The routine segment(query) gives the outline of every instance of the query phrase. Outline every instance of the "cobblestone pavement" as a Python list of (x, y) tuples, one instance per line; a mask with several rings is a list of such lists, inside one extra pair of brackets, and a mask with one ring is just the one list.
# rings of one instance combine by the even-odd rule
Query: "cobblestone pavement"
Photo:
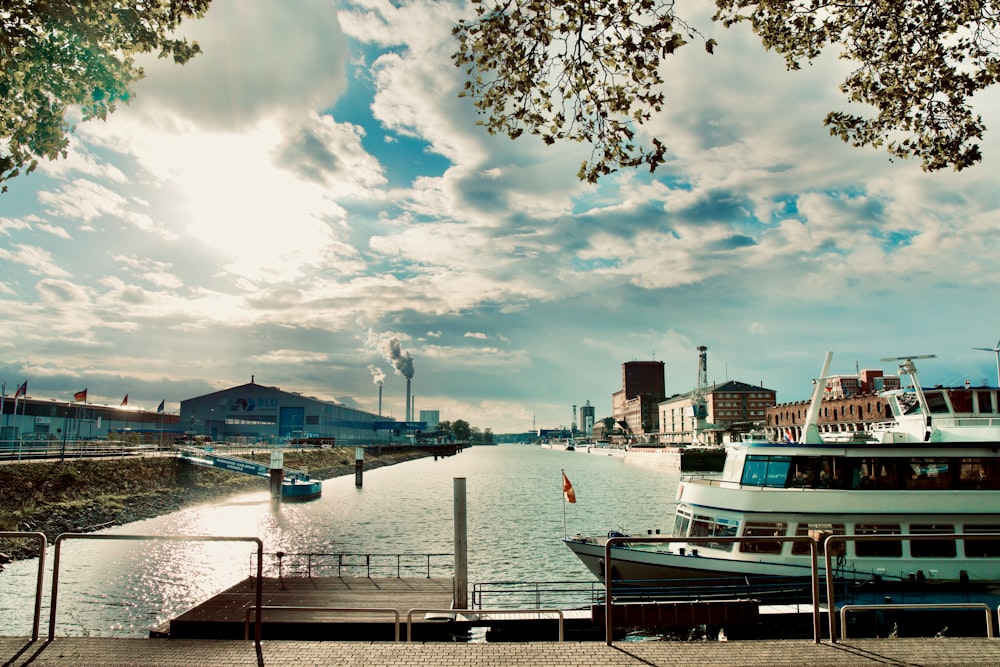
[(696, 665), (731, 666), (817, 666), (892, 665), (896, 666), (977, 665), (1000, 665), (1000, 639), (884, 639), (844, 640), (836, 644), (797, 640), (708, 642), (703, 643), (653, 642), (620, 643), (610, 647), (601, 642), (453, 644), (445, 643), (333, 642), (265, 641), (258, 652), (253, 642), (212, 640), (80, 638), (58, 638), (51, 642), (0, 636), (0, 655), (4, 667), (84, 666), (113, 667), (129, 665), (173, 667), (301, 667), (335, 665), (366, 667), (510, 667), (514, 666), (561, 667)]

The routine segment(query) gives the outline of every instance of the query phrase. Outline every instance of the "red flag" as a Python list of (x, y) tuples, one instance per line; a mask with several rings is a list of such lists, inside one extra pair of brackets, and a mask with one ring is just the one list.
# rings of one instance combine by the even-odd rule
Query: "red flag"
[(568, 478), (565, 474), (565, 472), (562, 473), (563, 485), (563, 491), (565, 499), (570, 503), (576, 503), (576, 498), (574, 489)]
[(15, 395), (15, 399), (22, 396), (26, 397), (27, 383), (26, 379), (17, 389)]
[(120, 406), (127, 406), (128, 402), (128, 395), (126, 394), (121, 403)]
[(81, 402), (86, 402), (87, 396), (87, 388), (74, 394), (74, 401)]

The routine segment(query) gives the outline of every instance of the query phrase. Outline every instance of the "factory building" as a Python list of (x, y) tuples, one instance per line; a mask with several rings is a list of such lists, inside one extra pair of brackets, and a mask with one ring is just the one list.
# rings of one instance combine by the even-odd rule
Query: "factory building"
[(390, 422), (374, 414), (328, 401), (258, 384), (251, 379), (250, 383), (180, 401), (180, 425), (190, 433), (223, 440), (294, 439), (300, 438), (331, 439), (340, 447), (355, 443), (371, 443), (389, 440), (392, 432), (387, 426)]
[(112, 435), (133, 434), (143, 440), (155, 441), (163, 437), (173, 438), (178, 433), (178, 420), (176, 415), (163, 413), (162, 409), (148, 410), (135, 406), (127, 405), (127, 399), (117, 406), (45, 398), (8, 396), (3, 397), (0, 413), (0, 449), (15, 447), (17, 442), (51, 442), (71, 440), (104, 440)]

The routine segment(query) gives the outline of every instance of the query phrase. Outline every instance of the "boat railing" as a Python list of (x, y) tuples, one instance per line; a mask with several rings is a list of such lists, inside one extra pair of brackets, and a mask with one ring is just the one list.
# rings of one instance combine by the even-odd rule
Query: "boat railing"
[(454, 557), (453, 553), (371, 553), (349, 552), (328, 553), (322, 552), (290, 552), (278, 551), (265, 553), (264, 575), (274, 577), (296, 577), (309, 578), (322, 576), (382, 577), (424, 576), (431, 579), (435, 574), (449, 577), (453, 574)]

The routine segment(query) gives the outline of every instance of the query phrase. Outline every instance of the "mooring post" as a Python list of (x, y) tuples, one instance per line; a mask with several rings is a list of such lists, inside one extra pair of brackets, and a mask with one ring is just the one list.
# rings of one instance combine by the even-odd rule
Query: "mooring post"
[(283, 477), (283, 451), (279, 450), (271, 450), (270, 457), (270, 488), (272, 501), (281, 502), (281, 496)]
[(363, 485), (364, 447), (356, 447), (355, 452), (355, 483), (357, 488), (361, 488)]
[(454, 539), (455, 561), (455, 588), (453, 594), (455, 609), (468, 609), (468, 554), (467, 531), (466, 490), (466, 478), (454, 478)]

